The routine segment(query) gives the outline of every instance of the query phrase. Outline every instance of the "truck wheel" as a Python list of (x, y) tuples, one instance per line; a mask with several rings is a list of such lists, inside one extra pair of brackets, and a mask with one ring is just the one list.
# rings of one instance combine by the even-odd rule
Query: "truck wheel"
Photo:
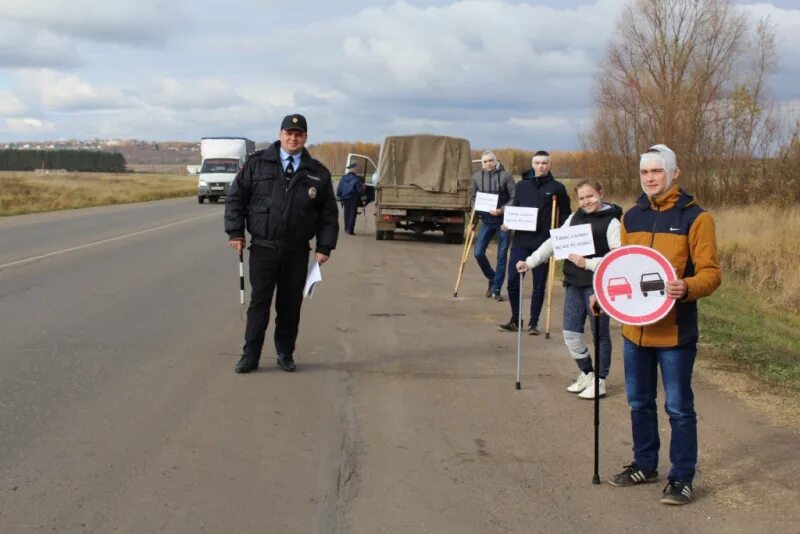
[(380, 230), (376, 230), (375, 235), (376, 240), (384, 240), (384, 232)]
[(199, 204), (203, 204), (205, 200), (205, 197), (201, 196), (198, 196), (198, 202)]

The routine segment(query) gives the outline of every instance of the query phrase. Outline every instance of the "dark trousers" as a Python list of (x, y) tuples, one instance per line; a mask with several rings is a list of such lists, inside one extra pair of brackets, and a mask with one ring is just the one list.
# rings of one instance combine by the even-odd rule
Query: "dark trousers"
[(251, 285), (251, 297), (247, 315), (245, 334), (244, 354), (257, 360), (261, 357), (273, 295), (277, 287), (275, 308), (276, 312), (274, 339), (276, 351), (292, 355), (294, 351), (298, 331), (303, 293), (309, 260), (308, 249), (303, 248), (295, 250), (278, 249), (255, 245), (250, 247), (249, 262), (249, 273)]
[(349, 199), (344, 199), (342, 202), (344, 214), (344, 221), (345, 231), (349, 234), (353, 234), (354, 232), (359, 200), (357, 197)]
[[(508, 282), (507, 289), (512, 312), (512, 319), (516, 322), (519, 318), (519, 306), (520, 274), (516, 269), (516, 265), (518, 261), (524, 261), (528, 256), (534, 252), (534, 249), (512, 247), (508, 264)], [(526, 276), (533, 279), (533, 292), (531, 300), (530, 313), (528, 320), (528, 324), (538, 325), (539, 317), (543, 306), (549, 269), (549, 262), (545, 262), (528, 272)]]

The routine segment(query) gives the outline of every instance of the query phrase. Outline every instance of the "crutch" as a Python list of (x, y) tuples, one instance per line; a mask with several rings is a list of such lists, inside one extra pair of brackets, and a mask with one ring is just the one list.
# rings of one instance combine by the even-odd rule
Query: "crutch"
[(244, 270), (243, 247), (239, 251), (239, 270), (240, 292), (240, 304), (244, 305), (245, 301), (245, 289)]
[[(552, 308), (552, 296), (555, 274), (555, 256), (551, 254), (549, 261), (549, 265), (547, 291), (547, 307), (546, 316), (545, 339), (550, 339)], [(553, 193), (552, 197), (551, 216), (551, 228), (556, 228), (558, 217), (557, 195)]]
[(599, 471), (599, 379), (599, 374), (600, 364), (599, 360), (600, 344), (599, 342), (600, 316), (597, 309), (592, 312), (597, 314), (593, 317), (594, 323), (594, 349), (595, 353), (594, 374), (594, 466), (593, 484), (600, 484)]
[(457, 276), (457, 278), (454, 290), (454, 297), (458, 297), (458, 291), (463, 273), (464, 267), (467, 260), (474, 237), (476, 226), (477, 225), (473, 224), (474, 220), (475, 210), (473, 209), (470, 220), (470, 224), (465, 241), (465, 245), (462, 251), (462, 255)]
[(520, 377), (521, 371), (521, 357), (522, 323), (522, 300), (523, 282), (525, 273), (520, 273), (519, 301), (518, 324), (518, 334), (517, 338), (518, 343), (517, 352), (516, 384), (515, 389), (520, 391), (521, 387)]

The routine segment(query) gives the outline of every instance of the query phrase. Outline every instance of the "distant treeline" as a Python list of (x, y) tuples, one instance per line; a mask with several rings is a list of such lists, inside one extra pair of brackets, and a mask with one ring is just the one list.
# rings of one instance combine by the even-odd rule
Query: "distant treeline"
[(21, 171), (30, 171), (43, 168), (51, 170), (58, 169), (64, 169), (68, 171), (89, 172), (107, 172), (118, 173), (126, 171), (126, 163), (124, 155), (117, 153), (76, 150), (24, 150), (9, 149), (0, 151), (0, 170)]

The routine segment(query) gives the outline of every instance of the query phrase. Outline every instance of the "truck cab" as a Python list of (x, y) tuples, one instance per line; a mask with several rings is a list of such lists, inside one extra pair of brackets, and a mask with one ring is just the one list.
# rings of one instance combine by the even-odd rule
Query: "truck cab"
[(199, 169), (198, 188), (198, 203), (202, 204), (207, 199), (213, 203), (218, 202), (219, 198), (227, 196), (231, 185), (236, 175), (243, 165), (247, 156), (255, 150), (255, 142), (241, 137), (207, 137), (201, 139), (201, 152), (202, 162)]

